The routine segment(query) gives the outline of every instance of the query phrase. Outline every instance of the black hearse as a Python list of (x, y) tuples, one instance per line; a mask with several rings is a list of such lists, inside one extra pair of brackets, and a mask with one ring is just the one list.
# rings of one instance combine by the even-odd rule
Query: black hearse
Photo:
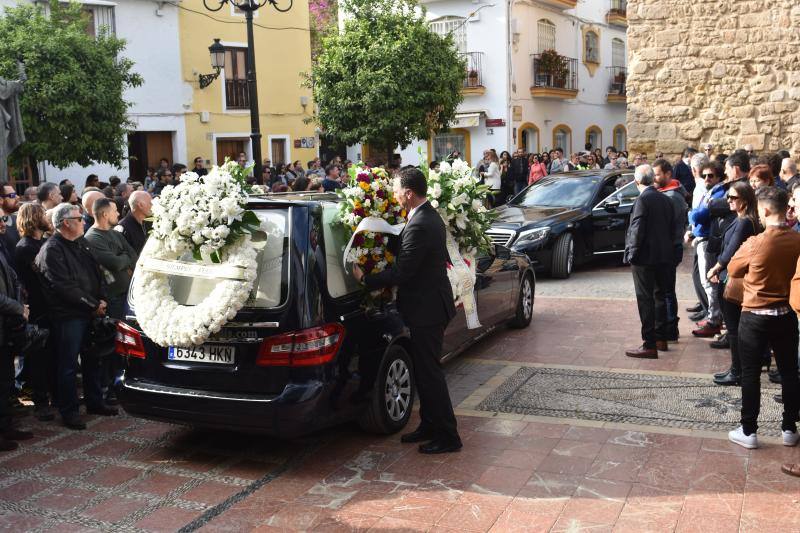
[[(117, 350), (125, 357), (125, 372), (118, 391), (122, 407), (135, 416), (201, 427), (227, 429), (291, 437), (354, 419), (367, 431), (390, 434), (404, 427), (410, 416), (415, 393), (406, 330), (393, 305), (380, 312), (367, 314), (362, 308), (363, 291), (344, 269), (341, 256), (347, 240), (341, 226), (333, 223), (340, 204), (334, 195), (306, 193), (252, 197), (249, 208), (256, 212), (265, 231), (252, 239), (258, 249), (259, 273), (249, 300), (237, 316), (203, 346), (192, 348), (196, 357), (168, 358), (168, 349), (152, 343), (136, 324), (136, 301), (129, 301), (129, 316), (118, 325)], [(480, 338), (500, 326), (526, 327), (531, 321), (534, 299), (535, 277), (528, 258), (499, 245), (491, 254), (477, 259), (476, 294), (482, 329), (468, 330), (463, 308), (448, 328), (442, 360), (453, 357)], [(185, 306), (201, 301), (210, 290), (211, 281), (177, 276), (171, 279), (173, 295)]]

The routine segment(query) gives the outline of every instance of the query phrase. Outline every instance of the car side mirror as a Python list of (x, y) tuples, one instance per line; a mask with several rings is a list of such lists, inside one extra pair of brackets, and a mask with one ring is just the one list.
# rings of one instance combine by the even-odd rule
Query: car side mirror
[(607, 199), (603, 204), (604, 209), (607, 211), (612, 212), (616, 211), (616, 209), (620, 207), (621, 203), (619, 199)]
[(498, 259), (505, 260), (509, 260), (511, 257), (511, 253), (510, 249), (505, 246), (497, 244), (499, 245), (495, 245), (495, 255)]

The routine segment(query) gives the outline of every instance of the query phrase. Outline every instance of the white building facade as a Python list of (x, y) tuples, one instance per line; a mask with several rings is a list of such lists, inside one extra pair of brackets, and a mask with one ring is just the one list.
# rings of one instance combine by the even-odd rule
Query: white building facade
[[(123, 55), (134, 62), (133, 70), (144, 78), (141, 87), (128, 89), (123, 97), (132, 104), (128, 114), (135, 131), (128, 137), (130, 152), (120, 168), (105, 164), (97, 164), (85, 167), (75, 165), (61, 169), (44, 162), (39, 163), (39, 181), (58, 182), (67, 177), (81, 190), (88, 174), (97, 174), (103, 182), (113, 175), (117, 175), (124, 181), (130, 177), (143, 178), (141, 171), (163, 157), (172, 163), (179, 162), (191, 166), (186, 153), (185, 111), (191, 107), (191, 89), (182, 81), (178, 24), (178, 8), (168, 3), (149, 0), (121, 0), (117, 2), (102, 0), (78, 0), (92, 17), (94, 31), (98, 33), (103, 25), (127, 41)], [(0, 0), (0, 7), (17, 5), (27, 0)], [(38, 2), (45, 7), (47, 3)]]
[[(455, 149), (473, 165), (481, 158), (484, 150), (494, 148), (498, 152), (522, 148), (529, 153), (538, 153), (560, 147), (568, 154), (583, 150), (587, 141), (595, 148), (612, 145), (623, 151), (627, 145), (625, 90), (626, 40), (625, 0), (515, 0), (493, 3), (489, 0), (426, 0), (425, 4), (432, 29), (439, 33), (452, 33), (458, 48), (467, 61), (463, 91), (464, 97), (456, 118), (449, 131), (437, 134), (431, 140), (414, 143), (401, 152), (404, 164), (416, 164), (420, 147), (428, 156), (428, 160), (442, 160)], [(362, 158), (361, 146), (348, 149), (348, 158), (355, 160)]]

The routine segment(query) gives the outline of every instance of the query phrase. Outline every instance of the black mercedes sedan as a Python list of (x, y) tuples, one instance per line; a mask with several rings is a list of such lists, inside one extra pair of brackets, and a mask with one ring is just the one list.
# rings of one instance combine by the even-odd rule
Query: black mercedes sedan
[[(625, 237), (633, 204), (639, 193), (633, 179), (633, 170), (594, 170), (551, 175), (530, 186), (511, 199), (507, 204), (496, 209), (498, 217), (489, 233), (494, 243), (506, 246), (529, 257), (537, 271), (545, 272), (556, 278), (568, 278), (572, 272), (574, 265), (586, 262), (600, 255), (624, 253)], [(618, 188), (620, 178), (624, 178), (628, 183)]]
[[(117, 390), (122, 407), (133, 416), (195, 426), (292, 437), (355, 419), (366, 430), (381, 434), (393, 433), (404, 427), (411, 415), (415, 392), (408, 330), (392, 304), (379, 312), (365, 312), (363, 289), (342, 266), (342, 251), (349, 238), (335, 221), (340, 200), (332, 194), (296, 193), (252, 198), (249, 207), (259, 216), (262, 231), (255, 234), (252, 241), (258, 252), (258, 273), (250, 298), (232, 321), (203, 345), (162, 347), (150, 340), (137, 321), (136, 301), (129, 295), (127, 319), (117, 325), (117, 352), (124, 357), (125, 371)], [(454, 357), (484, 336), (507, 325), (522, 329), (531, 323), (535, 290), (535, 274), (527, 257), (500, 245), (476, 259), (476, 296), (481, 328), (469, 330), (462, 307), (446, 331), (441, 361)], [(173, 296), (183, 305), (190, 306), (205, 299), (213, 288), (213, 281), (177, 275), (170, 278)]]

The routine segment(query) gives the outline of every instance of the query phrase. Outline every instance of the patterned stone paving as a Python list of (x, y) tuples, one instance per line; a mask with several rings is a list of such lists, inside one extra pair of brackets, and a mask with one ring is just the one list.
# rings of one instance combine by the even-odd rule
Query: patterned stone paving
[[(694, 378), (658, 375), (548, 368), (523, 367), (518, 370), (476, 407), (480, 410), (522, 414), (619, 422), (666, 427), (726, 431), (738, 424), (741, 404), (741, 391), (739, 387), (721, 387), (713, 385), (708, 378)], [(779, 436), (782, 406), (773, 401), (773, 396), (781, 391), (779, 386), (771, 385), (765, 377), (762, 387), (762, 410), (760, 416), (760, 434)]]

